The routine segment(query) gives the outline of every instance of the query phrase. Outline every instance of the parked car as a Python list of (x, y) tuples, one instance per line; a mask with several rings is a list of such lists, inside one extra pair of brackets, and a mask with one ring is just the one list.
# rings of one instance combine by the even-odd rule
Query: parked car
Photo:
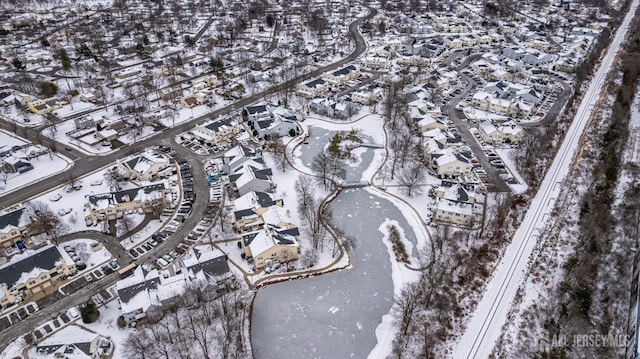
[(52, 196), (48, 199), (53, 202), (59, 201), (62, 197), (62, 195), (61, 194), (57, 194)]
[(91, 282), (93, 280), (93, 276), (89, 273), (88, 273), (84, 275), (84, 277), (87, 282)]
[(58, 213), (59, 216), (64, 216), (68, 214), (72, 211), (72, 208), (65, 208), (63, 209), (59, 209), (57, 213)]

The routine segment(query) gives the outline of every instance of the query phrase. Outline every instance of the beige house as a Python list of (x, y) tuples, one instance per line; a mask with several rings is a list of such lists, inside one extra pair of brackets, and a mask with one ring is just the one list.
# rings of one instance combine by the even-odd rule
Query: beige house
[(35, 114), (41, 115), (53, 112), (55, 110), (60, 108), (64, 106), (66, 102), (55, 97), (47, 98), (46, 99), (31, 101), (27, 104), (31, 112)]
[(205, 104), (206, 102), (206, 97), (204, 94), (200, 93), (197, 93), (184, 97), (180, 99), (180, 105), (186, 108), (191, 108), (196, 106)]
[(328, 82), (334, 86), (341, 86), (345, 84), (350, 80), (357, 79), (360, 75), (359, 71), (354, 65), (350, 65), (335, 71), (330, 72), (324, 75)]
[(7, 248), (15, 245), (18, 241), (30, 239), (30, 230), (31, 221), (24, 207), (0, 215), (0, 245), (3, 248)]
[(297, 89), (297, 93), (301, 96), (308, 98), (312, 98), (318, 96), (326, 94), (329, 90), (329, 86), (325, 80), (321, 78), (317, 78), (317, 79), (298, 85)]
[(450, 178), (457, 177), (464, 174), (465, 175), (470, 174), (472, 169), (472, 165), (468, 159), (450, 149), (446, 149), (438, 154), (431, 154), (432, 164), (432, 168), (438, 177), (446, 177)]
[(299, 232), (297, 228), (283, 230), (279, 230), (275, 227), (267, 226), (269, 227), (256, 232), (244, 235), (241, 242), (244, 250), (245, 259), (253, 260), (256, 271), (260, 270), (266, 266), (270, 266), (277, 263), (282, 263), (297, 260), (299, 253), (299, 244), (297, 238)]
[(15, 261), (11, 261), (0, 266), (0, 307), (4, 308), (19, 302), (31, 300), (37, 300), (48, 294), (54, 293), (65, 278), (71, 273), (75, 272), (75, 265), (73, 261), (65, 251), (58, 247), (53, 245), (48, 245), (37, 250), (29, 256)]
[(472, 227), (474, 215), (473, 212), (473, 204), (464, 202), (459, 202), (446, 199), (441, 199), (436, 203), (436, 207), (433, 219), (438, 222), (453, 224), (466, 227)]
[(89, 214), (84, 218), (88, 226), (100, 220), (110, 219), (111, 220), (118, 218), (118, 216), (135, 211), (141, 211), (144, 213), (152, 213), (155, 209), (164, 207), (166, 203), (166, 196), (170, 193), (170, 189), (165, 187), (164, 182), (143, 187), (101, 194), (91, 195), (86, 195), (85, 211)]
[(489, 121), (483, 121), (479, 126), (479, 135), (488, 143), (490, 143), (495, 146), (500, 145), (504, 143), (517, 144), (521, 142), (525, 134), (523, 128), (513, 120), (509, 120), (500, 125), (495, 125)]
[(124, 177), (132, 180), (143, 181), (152, 181), (165, 176), (169, 171), (166, 170), (172, 166), (168, 158), (152, 150), (147, 150), (139, 155), (119, 163), (119, 167)]
[(197, 138), (209, 146), (218, 145), (232, 138), (235, 138), (237, 134), (241, 132), (243, 128), (240, 122), (230, 117), (226, 118), (213, 120), (197, 126), (191, 131), (194, 135)]
[(269, 193), (252, 191), (240, 197), (233, 202), (235, 211), (234, 212), (234, 229), (239, 232), (245, 232), (254, 231), (263, 228), (265, 220), (262, 216), (270, 207), (277, 207), (281, 208), (284, 205), (282, 199), (274, 200)]

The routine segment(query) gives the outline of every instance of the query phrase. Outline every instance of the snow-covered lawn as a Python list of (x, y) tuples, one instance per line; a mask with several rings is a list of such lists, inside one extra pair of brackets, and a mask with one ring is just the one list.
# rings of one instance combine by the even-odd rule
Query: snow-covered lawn
[[(32, 151), (37, 152), (44, 149), (37, 146), (31, 146), (20, 150), (12, 154), (16, 157), (22, 158), (33, 165), (34, 169), (21, 174), (19, 173), (9, 173), (5, 184), (4, 180), (0, 180), (0, 195), (18, 190), (32, 183), (64, 171), (73, 165), (73, 161), (58, 153), (49, 154), (32, 157), (29, 155)], [(31, 143), (10, 133), (0, 129), (0, 152), (10, 149), (14, 146), (22, 146)]]

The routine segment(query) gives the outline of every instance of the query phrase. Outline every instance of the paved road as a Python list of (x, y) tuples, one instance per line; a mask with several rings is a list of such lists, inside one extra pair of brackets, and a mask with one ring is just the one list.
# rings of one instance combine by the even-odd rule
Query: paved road
[[(479, 162), (487, 173), (488, 180), (496, 186), (495, 192), (511, 192), (510, 188), (499, 175), (495, 167), (491, 165), (483, 149), (469, 130), (470, 125), (463, 113), (455, 108), (457, 104), (471, 92), (474, 88), (474, 81), (468, 75), (460, 73), (461, 76), (467, 81), (467, 85), (463, 91), (457, 96), (451, 99), (445, 110), (448, 116), (454, 123), (458, 129), (460, 134), (466, 145), (471, 148)], [(469, 63), (466, 59), (464, 62)]]
[(544, 227), (545, 220), (550, 218), (556, 200), (564, 188), (562, 184), (572, 165), (574, 155), (578, 149), (580, 139), (594, 111), (594, 106), (602, 96), (602, 92), (609, 73), (617, 57), (617, 53), (623, 42), (640, 0), (634, 0), (593, 77), (562, 143), (529, 208), (488, 285), (482, 299), (472, 315), (465, 332), (460, 338), (453, 354), (455, 359), (470, 358), (485, 358), (490, 356), (497, 341), (503, 331), (503, 326), (508, 319), (508, 314), (517, 291), (528, 270), (528, 261), (540, 237), (539, 233)]
[[(138, 152), (149, 146), (164, 144), (170, 144), (176, 150), (176, 157), (183, 157), (190, 163), (193, 176), (196, 198), (192, 209), (192, 213), (176, 232), (151, 251), (138, 258), (135, 262), (142, 263), (155, 259), (158, 254), (166, 253), (175, 248), (197, 224), (206, 213), (209, 202), (208, 184), (200, 158), (192, 153), (187, 149), (175, 143), (173, 139), (176, 135), (189, 129), (195, 124), (206, 119), (218, 117), (240, 109), (282, 89), (316, 77), (327, 71), (334, 70), (352, 61), (366, 50), (366, 43), (359, 32), (358, 27), (362, 22), (376, 16), (377, 10), (370, 8), (367, 16), (357, 19), (349, 25), (349, 32), (356, 44), (355, 48), (352, 53), (342, 60), (297, 77), (273, 88), (240, 100), (235, 103), (156, 134), (148, 139), (126, 147), (112, 155), (92, 157), (82, 153), (77, 153), (78, 159), (75, 166), (70, 170), (34, 184), (20, 191), (0, 197), (0, 203), (16, 203), (49, 190), (54, 187), (65, 183), (69, 173), (79, 177), (84, 174), (100, 168), (112, 162), (115, 156), (124, 156)], [(118, 273), (112, 273), (97, 281), (88, 284), (70, 296), (62, 297), (38, 312), (0, 332), (0, 351), (4, 349), (14, 338), (24, 334), (44, 321), (52, 318), (58, 313), (65, 311), (70, 307), (84, 303), (94, 294), (114, 285), (119, 279)]]

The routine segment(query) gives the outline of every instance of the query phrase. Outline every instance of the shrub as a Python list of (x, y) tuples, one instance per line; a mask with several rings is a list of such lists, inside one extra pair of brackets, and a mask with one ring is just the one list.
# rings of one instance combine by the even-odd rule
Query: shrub
[(81, 317), (84, 324), (85, 323), (92, 323), (96, 321), (99, 317), (100, 313), (97, 307), (94, 303), (90, 302), (89, 302), (80, 308)]

